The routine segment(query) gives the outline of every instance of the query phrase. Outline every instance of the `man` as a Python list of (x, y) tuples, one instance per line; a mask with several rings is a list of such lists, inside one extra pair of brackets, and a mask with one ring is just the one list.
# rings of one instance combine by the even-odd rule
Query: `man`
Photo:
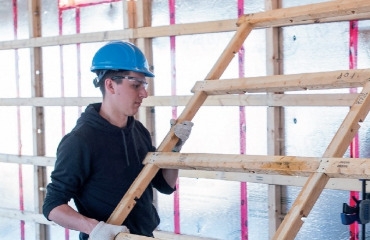
[[(47, 187), (47, 192), (43, 208), (43, 212), (46, 218), (66, 228), (81, 231), (79, 239), (102, 240), (111, 240), (120, 232), (128, 232), (145, 236), (153, 236), (152, 232), (158, 225), (160, 221), (158, 214), (152, 203), (153, 199), (152, 187), (165, 194), (173, 193), (178, 175), (178, 169), (161, 169), (154, 178), (124, 222), (122, 226), (116, 226), (105, 223), (108, 218), (140, 172), (143, 167), (142, 162), (148, 152), (156, 151), (152, 145), (149, 131), (138, 121), (133, 117), (137, 112), (144, 98), (148, 97), (146, 89), (147, 83), (145, 77), (154, 77), (153, 73), (149, 70), (146, 58), (136, 46), (127, 42), (115, 41), (106, 44), (97, 51), (93, 59), (91, 70), (98, 75), (94, 80), (94, 86), (100, 88), (103, 98), (102, 103), (90, 104), (82, 114), (73, 130), (62, 139), (57, 150), (57, 158), (54, 169), (51, 175), (51, 182)], [(193, 124), (189, 122), (175, 125), (175, 133), (179, 138), (179, 142), (174, 150), (179, 151), (182, 145), (188, 138)], [(77, 211), (68, 205), (69, 199), (74, 199)]]

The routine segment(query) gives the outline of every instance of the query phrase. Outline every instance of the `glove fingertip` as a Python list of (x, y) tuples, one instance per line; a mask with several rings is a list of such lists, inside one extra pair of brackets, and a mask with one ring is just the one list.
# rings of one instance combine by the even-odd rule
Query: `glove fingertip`
[(193, 122), (189, 121), (185, 121), (183, 122), (186, 126), (187, 125), (193, 126), (195, 124)]

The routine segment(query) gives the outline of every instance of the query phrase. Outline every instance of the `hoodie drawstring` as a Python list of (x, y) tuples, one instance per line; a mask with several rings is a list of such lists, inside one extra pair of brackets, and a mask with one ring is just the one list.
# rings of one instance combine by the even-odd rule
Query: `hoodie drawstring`
[(121, 131), (123, 138), (123, 145), (125, 153), (125, 155), (127, 166), (128, 166), (130, 165), (128, 155), (126, 140), (125, 134), (123, 130)]
[(137, 160), (137, 161), (141, 163), (141, 160), (140, 160), (138, 152), (135, 138), (134, 138), (132, 134), (131, 136), (133, 143), (134, 147)]
[[(121, 130), (123, 140), (123, 144), (124, 148), (126, 161), (128, 167), (130, 165), (128, 155), (127, 145), (126, 142), (126, 138), (124, 130)], [(131, 133), (131, 137), (133, 144), (134, 150), (136, 157), (137, 161), (140, 162), (141, 162), (139, 156), (137, 148), (136, 141), (132, 134)]]

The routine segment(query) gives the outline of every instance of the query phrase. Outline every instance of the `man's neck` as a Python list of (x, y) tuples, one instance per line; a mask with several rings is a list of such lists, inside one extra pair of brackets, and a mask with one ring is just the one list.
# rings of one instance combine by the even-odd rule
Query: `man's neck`
[(128, 117), (126, 116), (121, 116), (108, 105), (103, 102), (105, 101), (103, 101), (99, 114), (105, 119), (113, 125), (114, 125), (120, 128), (126, 127), (128, 121)]

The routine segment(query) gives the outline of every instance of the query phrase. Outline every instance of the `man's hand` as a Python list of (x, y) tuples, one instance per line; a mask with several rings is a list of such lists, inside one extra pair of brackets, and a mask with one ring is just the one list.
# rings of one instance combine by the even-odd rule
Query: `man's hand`
[(104, 223), (106, 222), (100, 221), (91, 232), (89, 236), (89, 240), (114, 240), (114, 239), (120, 232), (124, 232), (129, 233), (129, 229), (125, 226), (120, 226)]
[[(181, 123), (179, 123), (174, 126), (174, 133), (179, 139), (179, 140), (175, 146), (172, 151), (175, 152), (179, 152), (187, 139), (189, 138), (192, 128), (194, 124), (190, 121), (184, 121)], [(172, 119), (171, 118), (170, 124), (171, 122), (171, 126), (173, 126), (176, 122), (176, 120)]]

